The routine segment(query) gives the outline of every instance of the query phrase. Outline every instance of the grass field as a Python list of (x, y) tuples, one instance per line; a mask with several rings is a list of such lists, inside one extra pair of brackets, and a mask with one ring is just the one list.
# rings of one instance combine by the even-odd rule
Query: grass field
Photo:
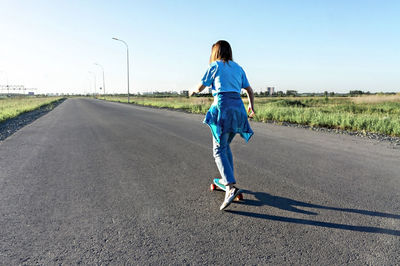
[[(400, 136), (400, 94), (397, 95), (383, 96), (376, 95), (357, 97), (288, 97), (256, 98), (255, 101), (256, 115), (253, 121), (268, 122), (266, 121), (288, 122), (317, 127), (324, 127), (341, 129), (355, 131), (361, 131), (377, 133), (395, 136)], [(137, 104), (141, 105), (181, 109), (189, 112), (205, 114), (212, 103), (214, 99), (205, 97), (194, 97), (190, 98), (178, 97), (167, 97), (163, 98), (147, 97), (131, 97), (131, 102)], [(111, 101), (127, 102), (127, 97), (114, 97), (108, 96), (104, 99)], [(248, 100), (244, 99), (245, 105)]]
[(13, 118), (17, 116), (22, 113), (31, 111), (41, 107), (42, 106), (52, 103), (61, 99), (61, 97), (30, 97), (24, 96), (22, 97), (0, 98), (0, 122), (3, 122), (8, 119)]
[[(130, 97), (130, 102), (139, 105), (150, 106), (167, 108), (184, 110), (189, 112), (201, 114), (205, 114), (208, 110), (214, 99), (210, 97), (194, 97), (190, 98), (182, 97), (138, 97)], [(121, 97), (107, 96), (105, 97), (99, 97), (99, 99), (103, 99), (110, 101), (123, 102), (127, 103), (127, 97)]]

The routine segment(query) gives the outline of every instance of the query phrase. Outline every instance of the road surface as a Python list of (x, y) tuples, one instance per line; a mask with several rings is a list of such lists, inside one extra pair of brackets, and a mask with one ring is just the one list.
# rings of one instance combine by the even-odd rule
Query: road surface
[(209, 192), (209, 184), (218, 174), (212, 155), (211, 135), (207, 126), (201, 123), (204, 116), (90, 99), (69, 99), (52, 111), (0, 143), (0, 260), (3, 265), (26, 264), (197, 264), (302, 264), (325, 265), (354, 264), (391, 265), (400, 263), (400, 151), (388, 144), (345, 135), (332, 134), (260, 123), (251, 123), (256, 135), (247, 145), (237, 136), (232, 145), (238, 186), (245, 189), (245, 201), (232, 204), (225, 212), (218, 210), (225, 194), (217, 191)]

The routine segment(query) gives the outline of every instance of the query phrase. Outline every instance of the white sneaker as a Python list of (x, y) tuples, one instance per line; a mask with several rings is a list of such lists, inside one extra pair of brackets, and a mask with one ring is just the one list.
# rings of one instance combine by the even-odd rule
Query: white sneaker
[(218, 178), (218, 182), (223, 185), (226, 186), (227, 185), (227, 181), (226, 183), (221, 177), (219, 180)]
[(220, 205), (220, 210), (223, 210), (230, 205), (233, 200), (234, 200), (237, 195), (241, 193), (241, 190), (235, 187), (234, 187), (227, 193), (226, 194), (225, 199), (221, 206)]

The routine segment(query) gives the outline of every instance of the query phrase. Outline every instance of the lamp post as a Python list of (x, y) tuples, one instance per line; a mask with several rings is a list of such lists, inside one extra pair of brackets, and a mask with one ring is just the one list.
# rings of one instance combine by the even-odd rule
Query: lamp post
[(87, 72), (91, 74), (94, 76), (94, 90), (93, 97), (95, 97), (96, 87), (96, 77), (95, 73), (94, 73), (90, 71)]
[(103, 66), (97, 63), (93, 63), (96, 65), (101, 67), (103, 75), (103, 92), (105, 98), (105, 81), (104, 74), (104, 70)]
[(128, 44), (124, 41), (120, 39), (114, 37), (111, 39), (118, 41), (123, 42), (125, 45), (127, 49), (127, 80), (128, 96), (128, 104), (130, 101), (129, 84), (129, 51)]

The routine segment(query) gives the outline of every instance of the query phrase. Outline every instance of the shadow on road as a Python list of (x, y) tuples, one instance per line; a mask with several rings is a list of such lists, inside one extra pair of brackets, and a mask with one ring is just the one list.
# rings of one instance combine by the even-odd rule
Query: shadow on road
[(373, 216), (388, 218), (400, 219), (400, 215), (372, 211), (355, 209), (345, 208), (339, 208), (320, 205), (298, 201), (289, 198), (274, 196), (264, 192), (255, 192), (244, 190), (243, 193), (254, 195), (257, 200), (246, 199), (238, 203), (255, 206), (261, 206), (266, 205), (288, 211), (311, 215), (317, 215), (318, 213), (302, 210), (295, 207), (295, 206), (300, 207), (315, 208), (319, 209), (332, 210), (359, 214)]
[[(344, 208), (339, 208), (326, 206), (303, 202), (283, 197), (275, 196), (262, 192), (255, 192), (244, 190), (243, 193), (254, 195), (257, 200), (246, 199), (241, 202), (237, 202), (240, 204), (255, 206), (269, 206), (293, 212), (310, 215), (317, 215), (318, 213), (302, 210), (295, 207), (305, 207), (339, 211), (379, 217), (400, 219), (400, 215), (364, 210)], [(400, 231), (375, 227), (363, 226), (357, 226), (342, 224), (325, 222), (296, 218), (256, 213), (241, 211), (227, 210), (227, 212), (234, 214), (257, 218), (291, 223), (317, 226), (322, 227), (339, 229), (362, 232), (387, 234), (390, 235), (400, 236)]]

